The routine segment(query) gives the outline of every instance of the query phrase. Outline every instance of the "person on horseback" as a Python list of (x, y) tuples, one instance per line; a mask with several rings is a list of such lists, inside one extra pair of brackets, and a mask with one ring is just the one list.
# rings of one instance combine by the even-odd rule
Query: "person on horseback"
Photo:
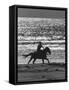
[(37, 51), (38, 52), (42, 51), (41, 50), (42, 47), (44, 50), (44, 47), (43, 47), (41, 42), (38, 42)]

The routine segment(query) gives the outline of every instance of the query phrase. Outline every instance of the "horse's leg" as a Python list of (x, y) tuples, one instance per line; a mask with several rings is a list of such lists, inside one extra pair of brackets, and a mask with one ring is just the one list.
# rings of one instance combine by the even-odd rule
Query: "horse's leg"
[(43, 65), (44, 63), (44, 59), (42, 59)]
[(48, 58), (45, 59), (49, 62), (47, 63), (50, 63)]
[(34, 57), (33, 63), (33, 65), (36, 60)]
[(31, 61), (32, 59), (32, 55), (30, 59), (28, 62), (28, 65)]

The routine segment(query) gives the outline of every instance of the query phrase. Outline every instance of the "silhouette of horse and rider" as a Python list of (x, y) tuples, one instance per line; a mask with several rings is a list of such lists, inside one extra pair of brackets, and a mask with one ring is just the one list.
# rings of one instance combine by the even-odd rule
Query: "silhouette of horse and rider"
[(47, 59), (47, 55), (51, 55), (51, 51), (49, 47), (44, 47), (46, 48), (43, 47), (41, 42), (38, 42), (37, 50), (34, 52), (30, 53), (26, 55), (23, 55), (25, 58), (29, 56), (31, 56), (30, 60), (28, 61), (28, 65), (30, 63), (33, 58), (34, 60), (33, 61), (33, 65), (37, 58), (38, 59), (42, 59), (43, 64), (44, 64), (44, 60), (45, 60), (49, 61), (47, 62), (50, 63), (48, 57)]

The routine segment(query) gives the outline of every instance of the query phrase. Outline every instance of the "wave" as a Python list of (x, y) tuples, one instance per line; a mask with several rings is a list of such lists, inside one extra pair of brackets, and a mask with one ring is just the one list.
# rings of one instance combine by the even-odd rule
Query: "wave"
[[(34, 44), (29, 44), (27, 45), (18, 45), (18, 50), (28, 50), (26, 49), (32, 50), (36, 50), (37, 48), (37, 44), (33, 45)], [(65, 50), (65, 45), (60, 45), (56, 44), (52, 45), (48, 44), (49, 45), (43, 45), (44, 49), (46, 47), (48, 47), (53, 50)]]
[(36, 44), (40, 41), (43, 43), (41, 44), (65, 44), (65, 40), (50, 40), (52, 41), (46, 40), (41, 40), (33, 41), (34, 40), (27, 41), (29, 40), (25, 41), (21, 40), (23, 41), (18, 41), (18, 44)]

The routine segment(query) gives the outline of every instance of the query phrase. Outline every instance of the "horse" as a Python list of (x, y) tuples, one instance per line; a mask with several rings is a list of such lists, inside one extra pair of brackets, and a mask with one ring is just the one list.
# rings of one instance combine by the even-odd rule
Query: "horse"
[(24, 56), (26, 59), (26, 57), (31, 56), (30, 60), (28, 61), (28, 65), (30, 63), (32, 59), (34, 59), (33, 61), (33, 65), (34, 63), (36, 60), (37, 59), (42, 59), (43, 65), (44, 63), (44, 59), (48, 61), (48, 63), (50, 63), (48, 57), (47, 59), (47, 55), (51, 55), (51, 51), (49, 47), (45, 47), (45, 49), (38, 51), (33, 52), (26, 55), (21, 55)]

